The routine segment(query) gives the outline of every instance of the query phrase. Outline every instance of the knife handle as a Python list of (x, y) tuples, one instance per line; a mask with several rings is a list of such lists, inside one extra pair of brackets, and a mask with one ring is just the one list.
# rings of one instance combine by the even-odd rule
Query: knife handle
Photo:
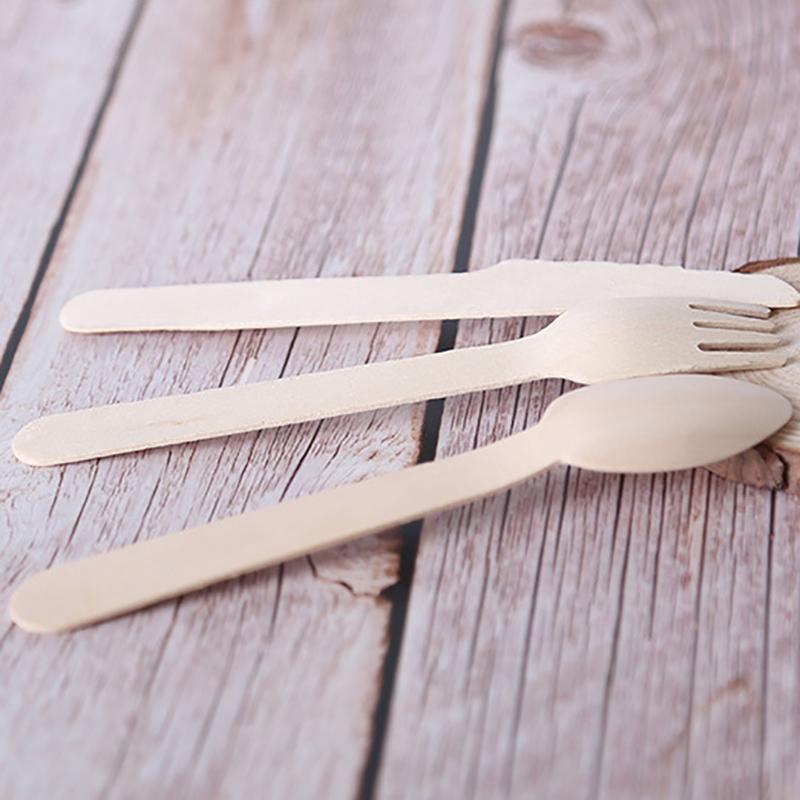
[(528, 270), (521, 266), (526, 262), (504, 262), (484, 270), (462, 273), (273, 280), (97, 290), (78, 295), (63, 307), (60, 317), (61, 325), (70, 332), (89, 333), (140, 331), (213, 331), (424, 320), (519, 316), (531, 307), (531, 301), (520, 297), (521, 292), (531, 293)]

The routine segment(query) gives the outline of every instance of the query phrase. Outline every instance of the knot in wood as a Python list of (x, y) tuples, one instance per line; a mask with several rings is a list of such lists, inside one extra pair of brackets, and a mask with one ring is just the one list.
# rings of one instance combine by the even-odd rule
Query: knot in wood
[(518, 52), (523, 59), (531, 63), (546, 66), (558, 66), (583, 63), (597, 57), (605, 49), (606, 37), (602, 32), (588, 26), (566, 21), (551, 21), (528, 25), (519, 29), (514, 39)]

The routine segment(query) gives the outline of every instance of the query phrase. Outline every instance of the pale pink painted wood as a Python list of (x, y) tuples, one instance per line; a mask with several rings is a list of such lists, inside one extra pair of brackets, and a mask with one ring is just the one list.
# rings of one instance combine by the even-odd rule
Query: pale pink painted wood
[[(48, 564), (406, 465), (416, 459), (423, 409), (419, 406), (52, 470), (31, 470), (14, 461), (6, 447), (18, 426), (44, 412), (250, 380), (430, 351), (439, 337), (437, 324), (214, 335), (69, 336), (58, 328), (57, 311), (68, 297), (88, 288), (174, 281), (451, 270), (492, 48), (496, 4), (333, 2), (180, 2), (147, 3), (0, 403), (2, 600), (24, 575)], [(0, 733), (4, 756), (0, 793), (4, 797), (248, 797), (347, 797), (356, 793), (370, 744), (391, 606), (379, 593), (397, 580), (397, 541), (391, 536), (276, 569), (74, 636), (39, 639), (7, 625), (0, 654), (4, 702)]]
[(129, 27), (134, 24), (135, 0), (121, 0), (113, 3), (91, 2), (64, 3), (51, 0), (4, 0), (0, 5), (0, 145), (0, 298), (0, 354), (4, 350), (47, 245), (51, 229), (55, 226), (79, 165), (87, 137), (101, 110), (103, 98), (112, 80), (113, 68)]
[[(447, 270), (452, 262), (489, 60), (495, 7), (446, 4), (259, 3), (148, 4), (0, 404), (0, 442), (37, 413), (430, 350), (437, 328), (425, 325), (215, 336), (69, 338), (57, 329), (56, 310), (70, 294), (96, 286), (152, 281)], [(611, 478), (562, 470), (499, 499), (430, 521), (421, 540), (378, 796), (794, 797), (798, 791), (798, 500), (726, 484), (704, 473), (654, 478)], [(514, 0), (504, 40), (496, 120), (472, 261), (479, 268), (507, 255), (662, 260), (714, 267), (795, 251), (799, 216), (800, 153), (796, 141), (798, 11), (792, 2), (572, 2), (565, 18), (560, 3)], [(4, 681), (2, 796), (238, 796), (268, 789), (278, 796), (353, 796), (363, 767), (387, 634), (388, 602), (377, 594), (397, 578), (396, 542), (389, 536), (269, 572), (75, 636), (37, 640), (9, 627), (3, 634), (0, 668)], [(3, 455), (0, 465), (3, 600), (19, 577), (45, 564), (409, 463), (416, 455), (422, 409), (416, 408), (49, 471), (30, 471)], [(455, 452), (529, 424), (562, 387), (557, 383), (466, 398), (447, 405), (440, 452)], [(462, 344), (512, 338), (537, 326), (510, 322), (461, 325)], [(27, 254), (45, 247), (46, 225), (31, 236)], [(96, 1), (63, 6), (95, 19)], [(30, 272), (12, 283), (20, 298), (28, 291)]]
[[(712, 798), (795, 797), (800, 791), (800, 744), (798, 500), (727, 483), (704, 472), (652, 478), (606, 477), (562, 469), (508, 494), (426, 522), (418, 556), (380, 781), (380, 797), (487, 797)], [(680, 0), (609, 3), (576, 0), (562, 17), (559, 4), (520, 0), (511, 5), (499, 75), (498, 104), (473, 253), (476, 267), (508, 256), (637, 259), (731, 268), (750, 258), (795, 254), (800, 217), (800, 149), (797, 128), (800, 9), (794, 1), (708, 3)], [(451, 454), (530, 424), (562, 386), (553, 383), (447, 401), (438, 453)], [(458, 330), (461, 345), (506, 340), (537, 328), (508, 321), (464, 323)]]

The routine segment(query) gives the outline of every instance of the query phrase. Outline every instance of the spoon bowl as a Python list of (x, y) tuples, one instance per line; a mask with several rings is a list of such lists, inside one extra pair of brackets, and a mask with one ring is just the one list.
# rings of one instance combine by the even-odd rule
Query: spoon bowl
[(791, 417), (791, 404), (782, 395), (754, 384), (708, 375), (677, 375), (614, 382), (584, 387), (561, 396), (548, 407), (540, 423), (556, 439), (559, 462), (595, 471), (645, 473), (678, 470), (714, 463), (743, 451), (767, 438), (784, 425)]

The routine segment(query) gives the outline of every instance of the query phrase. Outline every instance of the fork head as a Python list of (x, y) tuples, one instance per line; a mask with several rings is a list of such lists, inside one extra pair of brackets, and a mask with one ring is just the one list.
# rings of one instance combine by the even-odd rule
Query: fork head
[(745, 303), (674, 298), (620, 298), (575, 306), (560, 317), (547, 329), (552, 335), (551, 345), (559, 354), (559, 371), (572, 380), (589, 383), (648, 375), (675, 373), (715, 373), (776, 368), (784, 365), (788, 359), (767, 307)]

